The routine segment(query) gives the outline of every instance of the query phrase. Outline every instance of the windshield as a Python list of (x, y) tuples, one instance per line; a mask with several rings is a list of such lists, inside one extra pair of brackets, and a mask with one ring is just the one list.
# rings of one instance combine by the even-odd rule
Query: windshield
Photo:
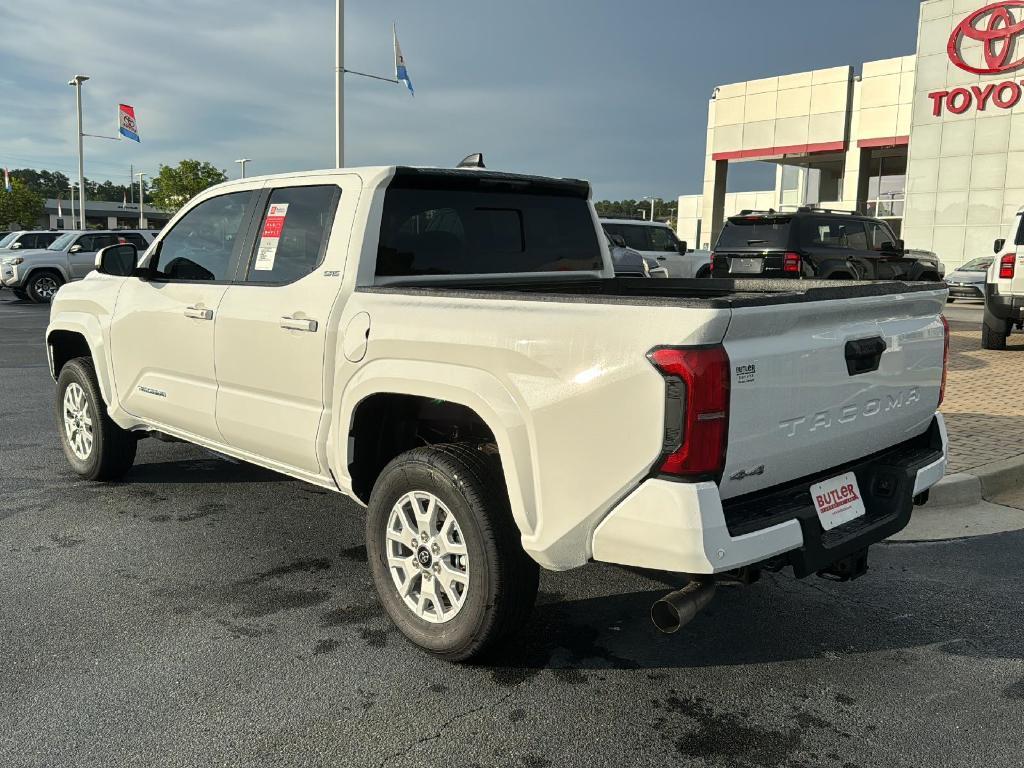
[(628, 247), (641, 251), (655, 251), (674, 252), (677, 248), (677, 243), (674, 233), (667, 227), (637, 224), (625, 224), (603, 223), (604, 230), (611, 235), (617, 235), (622, 237)]
[(729, 219), (721, 234), (716, 246), (718, 250), (728, 248), (783, 249), (788, 246), (790, 219), (774, 217), (737, 217)]
[(5, 248), (17, 238), (18, 234), (17, 232), (13, 232), (8, 234), (1, 239), (0, 240), (0, 248)]
[(77, 233), (67, 233), (57, 238), (55, 241), (48, 246), (47, 250), (58, 251), (64, 250), (65, 247), (77, 237)]
[(989, 258), (977, 258), (965, 264), (957, 269), (956, 271), (969, 272), (986, 272), (991, 265), (993, 259)]

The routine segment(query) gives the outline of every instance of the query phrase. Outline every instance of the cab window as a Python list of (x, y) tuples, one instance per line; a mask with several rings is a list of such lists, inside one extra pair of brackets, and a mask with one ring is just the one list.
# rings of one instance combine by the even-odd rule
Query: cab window
[(878, 222), (869, 222), (867, 225), (868, 229), (869, 243), (870, 250), (881, 252), (883, 244), (888, 243), (895, 244), (896, 238), (892, 231), (886, 224)]
[(254, 198), (254, 191), (248, 190), (223, 195), (206, 200), (190, 210), (163, 238), (155, 267), (156, 279), (175, 281), (227, 281), (233, 278), (235, 256), (249, 219), (246, 214)]
[(846, 218), (814, 217), (807, 220), (807, 236), (808, 244), (812, 246), (841, 248), (859, 250), (868, 250), (867, 237), (864, 225), (860, 220)]
[(245, 282), (279, 284), (291, 283), (308, 275), (320, 265), (324, 257), (341, 190), (336, 185), (317, 185), (274, 189), (264, 209)]

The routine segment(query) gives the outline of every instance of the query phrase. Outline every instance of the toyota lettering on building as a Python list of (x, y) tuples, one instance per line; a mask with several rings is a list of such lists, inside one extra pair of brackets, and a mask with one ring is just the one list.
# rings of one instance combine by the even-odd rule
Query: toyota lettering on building
[[(726, 217), (744, 210), (809, 205), (825, 209), (856, 210), (884, 219), (909, 248), (934, 251), (949, 269), (992, 251), (993, 240), (1010, 236), (1004, 224), (1024, 202), (1024, 0), (986, 1), (928, 0), (920, 3), (918, 27), (907, 29), (906, 55), (855, 65), (808, 71), (718, 86), (710, 101), (703, 193), (679, 198), (679, 238), (712, 249)], [(776, 165), (775, 188), (727, 195), (728, 169), (735, 163), (756, 161)]]

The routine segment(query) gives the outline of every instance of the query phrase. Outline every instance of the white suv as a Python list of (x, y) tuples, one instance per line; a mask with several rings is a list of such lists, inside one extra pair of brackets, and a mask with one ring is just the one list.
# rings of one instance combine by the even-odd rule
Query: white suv
[(1014, 326), (1020, 329), (1024, 328), (1024, 206), (1015, 215), (1009, 227), (1010, 239), (996, 239), (994, 246), (995, 257), (987, 273), (984, 293), (985, 309), (982, 331), (982, 345), (984, 349), (1003, 350)]
[(674, 231), (667, 224), (640, 220), (618, 219), (601, 219), (601, 223), (605, 230), (618, 244), (640, 252), (646, 257), (656, 259), (660, 265), (666, 269), (670, 278), (702, 278), (711, 276), (710, 251), (689, 251), (686, 242), (678, 240)]

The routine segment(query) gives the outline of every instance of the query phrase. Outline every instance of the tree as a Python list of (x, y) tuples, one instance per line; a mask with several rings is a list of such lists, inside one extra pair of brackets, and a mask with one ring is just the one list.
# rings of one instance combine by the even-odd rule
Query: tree
[(28, 190), (44, 198), (68, 197), (68, 190), (71, 183), (68, 177), (61, 172), (41, 171), (25, 168), (27, 169), (15, 169), (10, 172), (10, 177), (22, 182)]
[(227, 180), (226, 173), (207, 162), (188, 159), (184, 159), (176, 166), (161, 165), (160, 170), (152, 185), (152, 202), (156, 207), (169, 211), (175, 211), (191, 198), (209, 187)]
[(43, 197), (29, 189), (23, 182), (17, 179), (12, 179), (12, 190), (8, 193), (5, 188), (0, 185), (0, 229), (9, 229), (13, 224), (25, 228), (33, 228), (37, 226), (39, 220), (44, 214), (45, 210)]
[[(616, 218), (637, 219), (650, 217), (650, 200), (637, 200), (628, 199), (619, 201), (611, 201), (605, 200), (594, 203), (598, 213), (601, 217), (610, 218)], [(655, 200), (655, 221), (667, 221), (674, 223), (677, 204), (673, 202), (667, 202), (659, 198)]]

